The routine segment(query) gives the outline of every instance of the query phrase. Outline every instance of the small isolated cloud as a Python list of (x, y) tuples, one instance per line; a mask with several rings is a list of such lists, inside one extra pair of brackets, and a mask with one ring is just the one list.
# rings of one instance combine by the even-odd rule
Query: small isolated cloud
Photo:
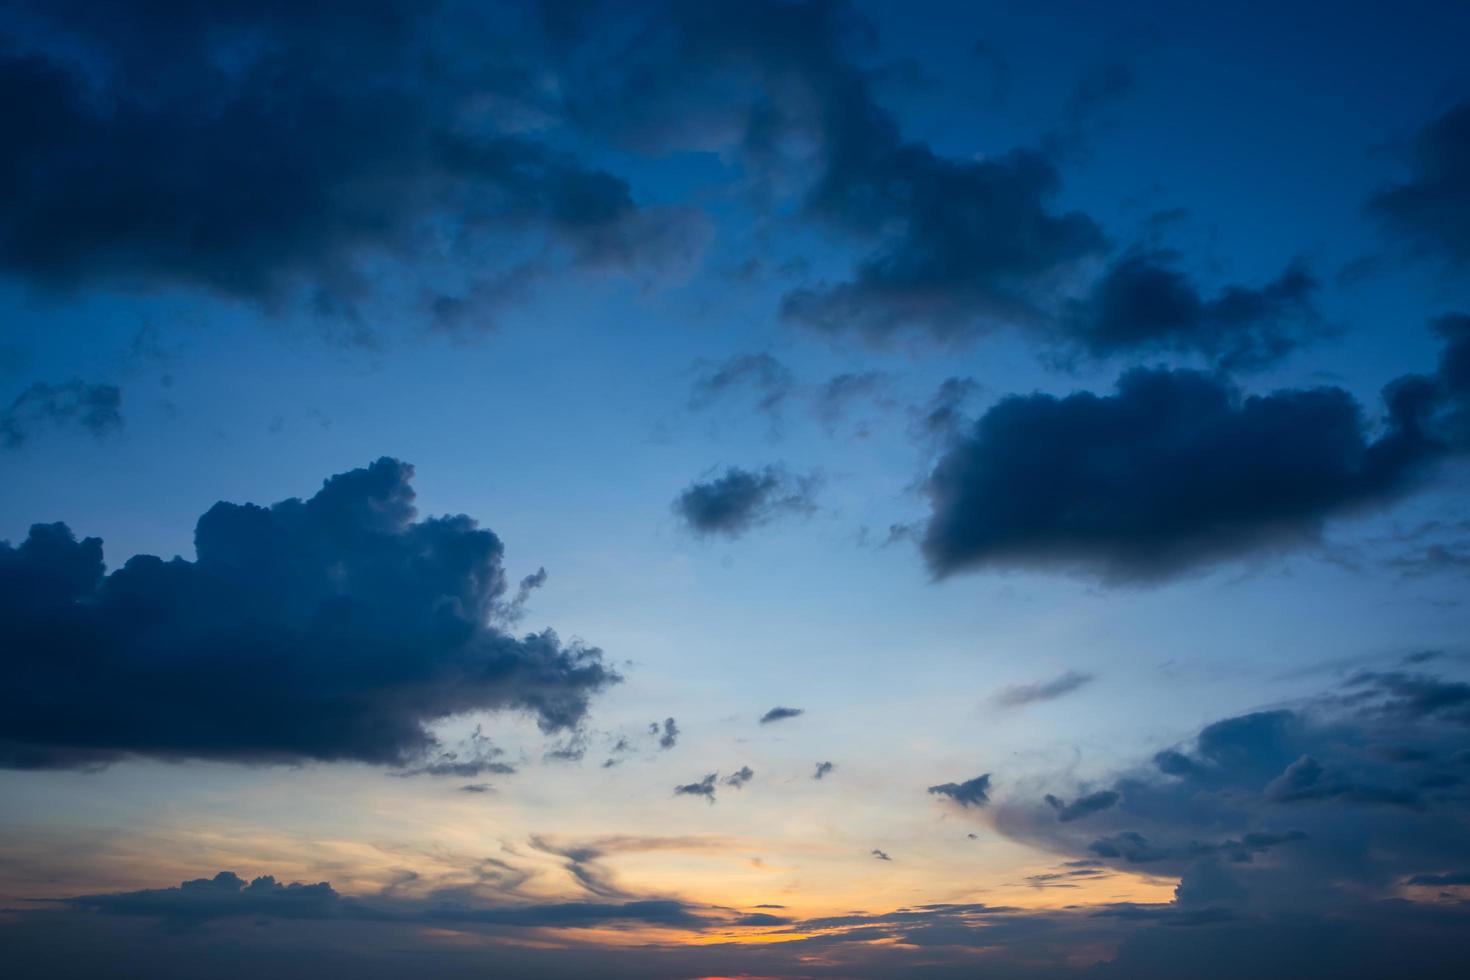
[(718, 773), (709, 773), (697, 782), (675, 786), (674, 795), (686, 795), (706, 798), (708, 802), (713, 803), (715, 799), (715, 785)]
[(666, 750), (672, 748), (676, 743), (680, 732), (673, 717), (669, 717), (664, 720), (661, 730), (658, 723), (651, 723), (649, 733), (657, 736), (660, 748)]
[(740, 789), (754, 778), (754, 771), (748, 766), (742, 766), (739, 770), (726, 777), (723, 781), (724, 784), (735, 789)]
[(835, 767), (834, 763), (827, 761), (817, 762), (812, 778), (816, 780), (821, 780), (832, 772)]
[(1009, 687), (997, 693), (993, 699), (996, 704), (1005, 707), (1017, 707), (1056, 699), (1081, 688), (1094, 680), (1094, 675), (1075, 671), (1068, 671), (1060, 676), (1047, 681)]
[(737, 538), (749, 530), (786, 514), (812, 514), (816, 508), (814, 499), (817, 483), (815, 476), (798, 477), (777, 466), (767, 466), (757, 471), (729, 466), (722, 475), (692, 483), (673, 502), (674, 511), (696, 535)]
[(804, 709), (778, 706), (767, 711), (759, 720), (759, 724), (768, 724), (804, 715)]
[(873, 857), (881, 861), (891, 861), (892, 859), (887, 853), (880, 849), (875, 848), (870, 852)]
[(929, 794), (945, 797), (965, 808), (986, 806), (990, 802), (989, 795), (991, 775), (987, 773), (960, 783), (952, 782), (930, 786), (927, 791)]

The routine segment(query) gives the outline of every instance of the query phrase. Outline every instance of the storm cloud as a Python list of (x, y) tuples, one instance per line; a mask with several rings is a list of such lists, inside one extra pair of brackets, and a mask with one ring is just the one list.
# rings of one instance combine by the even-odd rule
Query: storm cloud
[[(333, 476), (308, 500), (294, 498), (266, 507), (219, 502), (200, 518), (195, 531), (195, 561), (138, 555), (108, 574), (100, 538), (77, 539), (65, 524), (37, 524), (18, 547), (0, 543), (0, 765), (25, 768), (93, 766), (129, 755), (250, 761), (350, 760), (393, 765), (414, 764), (438, 748), (429, 724), (470, 711), (507, 710), (530, 713), (547, 732), (573, 728), (586, 714), (590, 697), (618, 680), (595, 648), (561, 642), (552, 630), (512, 637), (489, 624), (507, 589), (501, 540), (465, 515), (416, 519), (411, 465), (385, 457), (367, 467)], [(424, 764), (481, 773), (487, 760), (429, 759)]]

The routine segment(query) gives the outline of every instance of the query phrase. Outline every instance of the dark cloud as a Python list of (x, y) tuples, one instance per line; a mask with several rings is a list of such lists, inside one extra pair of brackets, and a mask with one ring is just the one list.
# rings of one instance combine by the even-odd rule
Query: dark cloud
[(945, 797), (965, 808), (987, 806), (990, 801), (989, 795), (991, 775), (987, 773), (960, 783), (953, 782), (930, 786), (927, 791), (929, 794)]
[(767, 711), (759, 720), (759, 724), (767, 724), (797, 717), (804, 714), (804, 709), (778, 706)]
[(1176, 267), (1178, 256), (1166, 252), (1135, 251), (1112, 264), (1093, 288), (1086, 300), (1076, 302), (1065, 326), (1064, 341), (1095, 357), (1144, 352), (1201, 353), (1223, 369), (1261, 368), (1281, 358), (1307, 340), (1320, 335), (1326, 330), (1313, 302), (1320, 283), (1299, 263), (1291, 265), (1276, 279), (1258, 288), (1231, 284), (1209, 299), (1203, 297), (1197, 284)]
[(697, 782), (675, 786), (674, 795), (688, 795), (702, 797), (713, 803), (715, 798), (715, 784), (718, 773), (709, 773)]
[(1411, 177), (1373, 194), (1366, 203), (1367, 211), (1416, 251), (1435, 255), (1458, 267), (1470, 259), (1470, 101), (1457, 103), (1423, 128), (1414, 139)]
[(123, 421), (121, 413), (121, 389), (115, 385), (100, 383), (88, 383), (75, 379), (62, 384), (34, 383), (21, 392), (0, 414), (0, 444), (7, 448), (16, 448), (28, 440), (38, 428), (59, 424), (75, 424), (100, 437), (121, 428)]
[(64, 524), (36, 524), (18, 548), (0, 543), (0, 632), (6, 639), (0, 659), (0, 764), (24, 768), (98, 765), (128, 755), (251, 761), (351, 760), (400, 766), (420, 763), (439, 746), (426, 725), (471, 711), (512, 710), (530, 712), (547, 732), (572, 728), (585, 716), (590, 697), (618, 680), (595, 648), (562, 643), (551, 630), (516, 638), (488, 624), (506, 589), (500, 539), (464, 515), (416, 520), (411, 466), (388, 458), (330, 478), (315, 496), (263, 507), (219, 502), (200, 518), (195, 531), (195, 561), (136, 555), (119, 569), (104, 574), (101, 539), (77, 540)]
[(1051, 794), (1045, 795), (1045, 802), (1057, 812), (1057, 819), (1062, 822), (1070, 822), (1110, 808), (1117, 804), (1121, 798), (1120, 794), (1113, 790), (1102, 790), (1080, 796), (1068, 803)]
[(729, 775), (722, 780), (723, 784), (731, 787), (735, 789), (740, 789), (754, 778), (754, 771), (748, 766), (742, 766), (739, 770)]
[[(956, 158), (941, 155), (925, 143), (905, 140), (895, 117), (878, 103), (873, 90), (877, 75), (856, 59), (874, 41), (874, 28), (846, 2), (721, 2), (664, 5), (629, 29), (624, 6), (603, 5), (604, 30), (586, 33), (580, 55), (588, 64), (575, 88), (573, 113), (580, 123), (644, 150), (736, 150), (763, 199), (796, 198), (802, 217), (859, 243), (867, 251), (844, 281), (814, 283), (787, 293), (782, 302), (782, 316), (824, 332), (857, 335), (878, 344), (910, 329), (938, 339), (967, 336), (997, 323), (1038, 319), (1046, 289), (1104, 248), (1098, 223), (1082, 213), (1052, 207), (1061, 182), (1053, 164), (1041, 151), (1019, 150)], [(607, 47), (589, 43), (601, 35), (627, 39)]]
[(768, 466), (760, 470), (748, 470), (729, 466), (722, 475), (693, 483), (680, 494), (673, 504), (674, 511), (697, 535), (722, 535), (734, 538), (783, 514), (793, 513), (808, 514), (814, 511), (815, 480), (811, 477), (796, 477), (775, 466)]
[(891, 857), (885, 852), (880, 849), (874, 849), (869, 853), (875, 858), (882, 861), (892, 861)]
[(672, 900), (644, 899), (615, 902), (573, 902), (487, 906), (467, 905), (446, 895), (430, 895), (427, 899), (359, 898), (341, 896), (328, 882), (281, 884), (268, 875), (247, 882), (232, 872), (222, 871), (212, 878), (186, 881), (177, 887), (79, 896), (60, 901), (65, 906), (97, 914), (147, 917), (178, 924), (233, 918), (314, 920), (345, 919), (387, 923), (456, 923), (523, 928), (579, 928), (620, 923), (654, 925), (687, 929), (702, 929), (707, 923), (692, 907)]
[(1019, 150), (984, 160), (952, 160), (937, 155), (924, 144), (903, 144), (892, 131), (892, 120), (873, 132), (842, 134), (864, 145), (824, 177), (810, 204), (812, 214), (853, 231), (889, 228), (877, 250), (858, 263), (850, 280), (795, 289), (782, 300), (782, 316), (826, 333), (854, 332), (873, 344), (887, 344), (895, 335), (916, 329), (942, 341), (960, 339), (1002, 324), (1045, 322), (1042, 298), (1058, 277), (1103, 248), (1103, 235), (1094, 220), (1079, 212), (1052, 212), (1050, 204), (1061, 183), (1052, 164), (1038, 152)]
[(996, 704), (1006, 707), (1016, 707), (1053, 700), (1075, 691), (1095, 680), (1093, 675), (1076, 671), (1068, 671), (1048, 681), (1009, 687), (997, 693), (993, 699)]
[(816, 764), (812, 778), (816, 780), (821, 780), (832, 772), (835, 767), (834, 763), (827, 761), (823, 761)]
[(975, 568), (1050, 568), (1089, 574), (1113, 581), (1155, 580), (1255, 551), (1280, 549), (1315, 539), (1327, 518), (1388, 502), (1416, 488), (1434, 461), (1470, 447), (1465, 421), (1470, 389), (1459, 373), (1470, 344), (1470, 329), (1440, 323), (1448, 342), (1436, 375), (1402, 377), (1384, 390), (1387, 416), (1375, 438), (1366, 431), (1359, 404), (1341, 388), (1283, 389), (1267, 395), (1245, 396), (1219, 377), (1186, 370), (1132, 370), (1121, 377), (1114, 395), (1010, 396), (991, 408), (937, 464), (926, 486), (934, 510), (922, 537), (923, 552), (937, 576)]
[(686, 260), (703, 242), (703, 223), (685, 209), (639, 209), (624, 179), (584, 165), (532, 135), (555, 124), (558, 113), (525, 54), (537, 41), (509, 10), (492, 20), (453, 4), (380, 0), (370, 16), (332, 5), (154, 2), (131, 9), (65, 0), (22, 4), (23, 16), (6, 17), (0, 68), (1, 174), (0, 266), (31, 283), (62, 290), (93, 282), (196, 286), (269, 304), (299, 293), (322, 309), (344, 309), (371, 278), (363, 269), (374, 258), (421, 265), (429, 253), (458, 268), (457, 284), (431, 304), (439, 315), (502, 287), (480, 271), (513, 231), (563, 250), (578, 264), (608, 267)]
[(650, 733), (658, 736), (658, 743), (661, 749), (670, 749), (675, 745), (680, 733), (674, 718), (670, 717), (664, 720), (661, 731), (658, 724), (654, 723), (650, 725)]
[(1451, 678), (1396, 672), (1364, 672), (1297, 706), (1236, 716), (1210, 724), (1188, 743), (1156, 753), (1150, 763), (1122, 771), (1106, 789), (1081, 794), (1068, 805), (1049, 793), (1040, 801), (1004, 800), (992, 808), (996, 828), (1005, 836), (1115, 868), (1142, 867), (1155, 874), (1180, 876), (1179, 905), (1232, 907), (1254, 912), (1372, 912), (1364, 904), (1396, 899), (1400, 884), (1470, 866), (1468, 776), (1460, 751), (1470, 727), (1470, 686)]

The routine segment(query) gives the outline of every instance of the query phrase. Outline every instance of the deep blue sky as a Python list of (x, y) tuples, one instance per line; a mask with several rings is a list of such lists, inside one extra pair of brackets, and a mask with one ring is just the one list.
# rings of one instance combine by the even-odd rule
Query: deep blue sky
[[(1008, 976), (1457, 976), (1469, 867), (1465, 778), (1470, 370), (1470, 8), (1458, 3), (1238, 4), (438, 3), (11, 2), (0, 12), (0, 601), (0, 930), (27, 976), (96, 975), (108, 958), (151, 955), (147, 976), (196, 975), (206, 955), (249, 969), (296, 948), (292, 969), (395, 975), (408, 949), (448, 977), (498, 963), (513, 976), (828, 976), (971, 975), (979, 948)], [(216, 879), (218, 871), (332, 885), (312, 892)]]

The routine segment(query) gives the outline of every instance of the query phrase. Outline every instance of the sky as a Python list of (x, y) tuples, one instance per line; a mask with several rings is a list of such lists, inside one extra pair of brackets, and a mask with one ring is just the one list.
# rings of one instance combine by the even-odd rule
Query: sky
[(1470, 291), (1470, 8), (1458, 3), (880, 3), (834, 0), (647, 2), (0, 0), (0, 960), (19, 977), (390, 977), (869, 978), (1460, 977), (1470, 915)]

